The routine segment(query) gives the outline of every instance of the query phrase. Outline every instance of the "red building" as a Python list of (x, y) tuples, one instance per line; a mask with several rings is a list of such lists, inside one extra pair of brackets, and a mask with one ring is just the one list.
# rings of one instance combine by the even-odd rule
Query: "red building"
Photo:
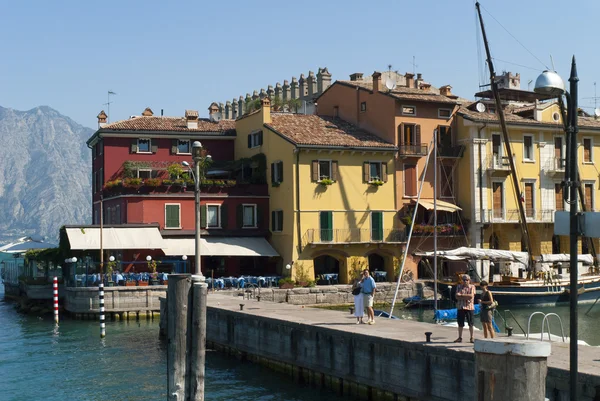
[[(205, 275), (225, 276), (274, 274), (276, 253), (266, 240), (269, 234), (269, 201), (264, 157), (235, 160), (234, 143), (236, 139), (235, 122), (231, 120), (214, 121), (198, 118), (198, 111), (187, 110), (184, 117), (155, 117), (151, 109), (146, 108), (141, 116), (133, 116), (129, 119), (106, 124), (107, 115), (102, 111), (98, 116), (99, 128), (87, 142), (92, 151), (93, 189), (93, 224), (100, 224), (100, 213), (103, 209), (103, 224), (114, 226), (126, 224), (158, 224), (166, 246), (150, 253), (153, 259), (176, 261), (186, 255), (193, 268), (195, 224), (194, 180), (189, 168), (193, 166), (191, 150), (193, 141), (200, 141), (208, 163), (203, 164), (201, 184), (202, 270)], [(149, 252), (123, 251), (121, 260), (143, 261)]]

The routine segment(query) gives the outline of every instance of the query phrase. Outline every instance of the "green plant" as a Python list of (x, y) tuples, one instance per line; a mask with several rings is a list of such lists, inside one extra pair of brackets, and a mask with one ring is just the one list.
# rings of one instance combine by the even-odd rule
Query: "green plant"
[(370, 185), (377, 186), (381, 186), (385, 183), (383, 181), (379, 180), (374, 180), (370, 182)]
[(106, 275), (108, 279), (108, 281), (112, 281), (112, 275), (116, 266), (118, 262), (115, 260), (113, 261), (109, 261), (106, 265)]
[(399, 257), (394, 257), (393, 259), (393, 263), (394, 277), (396, 280), (400, 273), (400, 270), (402, 262), (403, 256)]
[(178, 179), (174, 180), (173, 184), (175, 185), (184, 186), (186, 185), (186, 183), (184, 179)]
[(253, 99), (247, 98), (245, 103), (245, 107), (246, 113), (250, 113), (261, 108), (261, 99), (257, 98), (258, 99)]
[(182, 176), (185, 171), (184, 167), (180, 164), (176, 163), (173, 163), (167, 167), (167, 171), (170, 179), (174, 180), (178, 179)]
[(412, 224), (412, 217), (410, 215), (406, 215), (401, 218), (400, 219), (403, 224), (407, 226), (411, 226)]
[(156, 279), (158, 277), (157, 272), (157, 264), (161, 262), (159, 261), (157, 261), (153, 259), (147, 262), (149, 272), (151, 273), (151, 277), (154, 279)]
[(279, 280), (278, 285), (281, 286), (284, 284), (290, 284), (295, 285), (295, 280), (291, 279), (293, 278), (286, 277)]
[(136, 161), (125, 161), (122, 166), (123, 174), (122, 174), (124, 178), (137, 178), (137, 172), (139, 169), (150, 168), (150, 162)]
[(305, 283), (309, 282), (310, 278), (308, 273), (308, 269), (300, 262), (296, 262), (294, 265), (296, 283)]
[(124, 186), (127, 187), (137, 187), (141, 185), (142, 183), (142, 179), (138, 178), (126, 178), (123, 183)]
[(144, 185), (148, 186), (149, 187), (157, 187), (161, 185), (162, 183), (162, 181), (158, 178), (151, 178), (145, 180)]
[(362, 273), (367, 267), (366, 263), (365, 258), (355, 256), (350, 258), (348, 262), (349, 272), (350, 279), (353, 281), (359, 279)]
[(319, 181), (320, 185), (324, 186), (328, 186), (333, 184), (335, 182), (331, 179), (329, 178), (325, 178)]
[(302, 103), (300, 99), (289, 99), (286, 104), (289, 112), (293, 112), (298, 113), (299, 110), (302, 105)]
[(279, 187), (281, 183), (277, 181), (278, 182), (272, 182), (272, 187)]
[(315, 287), (316, 285), (316, 281), (314, 280), (309, 280), (307, 286), (308, 287)]
[(164, 185), (168, 186), (173, 184), (173, 181), (169, 179), (165, 179), (162, 181), (163, 185)]
[(274, 112), (275, 111), (281, 111), (283, 108), (285, 104), (285, 100), (284, 102), (281, 97), (276, 96), (271, 99), (271, 106)]
[(111, 189), (115, 187), (119, 187), (123, 184), (122, 180), (113, 180), (111, 181), (107, 181), (105, 184), (105, 189)]

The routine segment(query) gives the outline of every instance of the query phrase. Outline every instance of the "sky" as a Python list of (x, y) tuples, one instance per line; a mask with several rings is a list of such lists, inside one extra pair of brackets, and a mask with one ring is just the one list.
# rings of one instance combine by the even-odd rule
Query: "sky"
[[(141, 114), (145, 107), (151, 107), (157, 116), (163, 108), (165, 116), (183, 116), (186, 109), (196, 109), (205, 117), (212, 101), (224, 102), (301, 74), (327, 67), (335, 79), (347, 79), (352, 72), (370, 73), (387, 70), (390, 63), (394, 71), (422, 73), (425, 80), (435, 86), (450, 84), (455, 94), (472, 99), (481, 84), (490, 82), (482, 49), (479, 53), (474, 0), (362, 1), (353, 0), (288, 2), (266, 0), (244, 1), (182, 1), (172, 2), (148, 0), (56, 1), (0, 0), (0, 35), (2, 42), (0, 65), (0, 106), (23, 111), (46, 104), (85, 126), (96, 128), (99, 110), (107, 108), (107, 92), (112, 91), (109, 120), (114, 121)], [(576, 54), (580, 85), (580, 105), (594, 111), (594, 82), (599, 79), (600, 52), (594, 50), (598, 40), (595, 29), (600, 13), (600, 2), (596, 0), (574, 0), (567, 2), (556, 0), (482, 0), (482, 11), (496, 71), (521, 72), (521, 89), (533, 88), (536, 76), (552, 65), (565, 80), (569, 76), (571, 56)]]

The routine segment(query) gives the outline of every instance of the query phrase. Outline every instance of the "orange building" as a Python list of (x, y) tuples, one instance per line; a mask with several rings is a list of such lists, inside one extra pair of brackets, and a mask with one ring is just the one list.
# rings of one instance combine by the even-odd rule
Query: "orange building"
[[(442, 249), (464, 245), (466, 241), (465, 223), (457, 211), (455, 171), (458, 159), (462, 156), (464, 146), (458, 145), (452, 128), (454, 115), (460, 102), (457, 96), (452, 95), (450, 85), (438, 89), (423, 81), (420, 73), (415, 80), (414, 74), (399, 75), (393, 72), (375, 73), (369, 78), (365, 78), (359, 73), (352, 74), (349, 81), (336, 81), (317, 100), (318, 115), (337, 117), (365, 129), (398, 146), (399, 150), (395, 159), (395, 204), (398, 211), (397, 218), (409, 225), (420, 187), (423, 181), (420, 206), (418, 210), (409, 254), (419, 251), (432, 250), (433, 221), (432, 202), (434, 195), (434, 178), (433, 157), (427, 158), (433, 144), (434, 131), (437, 130), (438, 204), (444, 206), (438, 208), (438, 247)], [(420, 277), (432, 272), (426, 265), (419, 265), (420, 258), (410, 255), (405, 266)]]

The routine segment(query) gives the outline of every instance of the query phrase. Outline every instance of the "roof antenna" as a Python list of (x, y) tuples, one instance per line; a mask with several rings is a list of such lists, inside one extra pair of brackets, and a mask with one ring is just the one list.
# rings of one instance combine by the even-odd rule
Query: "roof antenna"
[(163, 117), (163, 113), (164, 109), (161, 109), (161, 117)]
[(528, 92), (530, 90), (530, 86), (533, 80), (529, 80), (528, 83)]
[(552, 55), (550, 53), (550, 57), (553, 71), (556, 71)]
[(418, 65), (416, 63), (416, 58), (417, 57), (413, 56), (412, 67), (413, 65), (413, 74), (417, 73), (416, 72), (416, 67), (418, 67)]
[(107, 106), (107, 122), (110, 122), (110, 104), (112, 103), (110, 100), (110, 96), (112, 95), (116, 95), (116, 93), (110, 90), (109, 89), (107, 96), (107, 103), (103, 104)]

